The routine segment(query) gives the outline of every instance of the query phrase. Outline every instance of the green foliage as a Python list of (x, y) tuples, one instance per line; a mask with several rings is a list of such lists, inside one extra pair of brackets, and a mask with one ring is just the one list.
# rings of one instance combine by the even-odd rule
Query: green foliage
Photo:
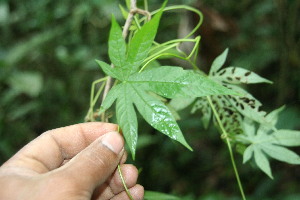
[[(282, 148), (274, 154), (287, 159), (291, 156), (281, 156), (284, 148), (299, 154), (298, 139), (298, 132), (289, 129), (299, 129), (299, 71), (299, 1), (245, 1), (238, 3), (234, 0), (229, 0), (224, 3), (217, 0), (190, 0), (172, 0), (171, 4), (186, 4), (182, 6), (166, 6), (164, 17), (147, 56), (138, 68), (147, 76), (146, 72), (162, 66), (180, 66), (184, 68), (172, 67), (180, 73), (187, 72), (191, 67), (198, 73), (209, 72), (209, 65), (222, 50), (229, 46), (231, 50), (226, 62), (231, 64), (227, 68), (223, 68), (226, 58), (225, 52), (221, 61), (215, 62), (215, 78), (210, 72), (208, 78), (239, 93), (244, 96), (221, 95), (211, 96), (222, 123), (234, 148), (240, 153), (246, 155), (245, 149), (250, 149), (257, 144), (252, 141), (260, 140), (258, 136), (259, 130), (264, 130), (262, 135), (269, 141), (259, 146), (261, 161), (266, 166), (270, 163), (270, 172), (274, 176), (274, 180), (255, 172), (255, 159), (253, 151), (247, 165), (239, 166), (243, 157), (236, 157), (247, 199), (298, 199), (299, 178), (298, 167), (280, 162), (276, 162), (266, 150), (269, 146)], [(107, 42), (112, 12), (117, 22), (128, 16), (130, 0), (123, 1), (83, 1), (75, 3), (71, 0), (60, 1), (56, 0), (22, 1), (12, 0), (0, 2), (0, 162), (4, 162), (19, 149), (39, 134), (50, 129), (81, 122), (86, 111), (91, 81), (107, 74), (115, 78), (123, 76), (122, 71), (114, 75), (110, 65), (106, 64), (111, 55)], [(212, 125), (219, 126), (206, 97), (173, 97), (171, 102), (149, 83), (140, 83), (143, 92), (167, 106), (176, 120), (181, 119), (177, 122), (194, 152), (184, 151), (182, 147), (171, 142), (163, 134), (158, 134), (136, 112), (137, 106), (133, 103), (125, 108), (118, 101), (129, 102), (128, 96), (120, 97), (118, 87), (124, 81), (116, 81), (107, 98), (116, 98), (106, 102), (116, 102), (128, 115), (136, 117), (130, 119), (112, 109), (105, 112), (110, 122), (125, 121), (130, 127), (122, 126), (129, 129), (138, 124), (138, 139), (135, 164), (143, 168), (139, 182), (148, 189), (177, 194), (186, 200), (213, 199), (238, 199), (227, 151)], [(125, 56), (116, 60), (126, 59), (131, 40), (135, 34), (149, 20), (136, 13), (127, 40), (128, 46), (122, 37), (125, 47), (118, 43), (118, 51), (125, 49)], [(249, 76), (243, 77), (242, 82), (236, 79), (249, 71), (254, 72), (274, 81), (273, 85), (244, 84), (249, 82)], [(200, 6), (205, 16), (204, 25), (200, 29), (201, 37), (191, 38), (199, 33), (191, 29), (198, 29), (198, 17), (202, 17), (186, 5)], [(274, 121), (267, 120), (266, 112), (284, 104), (288, 105), (280, 113), (276, 127)], [(92, 88), (99, 91), (92, 96), (91, 107), (100, 106), (101, 87), (96, 84), (102, 81), (97, 80)], [(251, 138), (244, 130), (246, 117), (253, 124)], [(158, 8), (162, 1), (152, 0), (147, 7), (150, 11)], [(91, 108), (90, 115), (98, 121), (99, 110)], [(106, 70), (104, 75), (93, 59), (98, 57), (102, 69)], [(123, 5), (122, 12), (116, 11), (119, 3)], [(138, 7), (142, 9), (144, 1), (138, 1)], [(202, 115), (203, 124), (199, 120), (199, 110)], [(189, 8), (191, 12), (180, 12), (185, 8)], [(116, 39), (121, 39), (120, 27)], [(260, 82), (270, 82), (260, 77)], [(196, 113), (189, 115), (191, 108)], [(281, 138), (274, 142), (274, 136)], [(185, 38), (172, 40), (178, 36)], [(159, 77), (168, 77), (155, 73)], [(157, 84), (158, 88), (166, 84)], [(139, 73), (131, 73), (133, 77)]]
[(247, 148), (244, 153), (243, 160), (244, 163), (248, 161), (253, 155), (256, 163), (259, 168), (266, 173), (269, 177), (273, 178), (269, 162), (267, 156), (277, 160), (291, 164), (300, 164), (300, 157), (295, 153), (291, 151), (283, 146), (291, 147), (296, 146), (300, 146), (300, 132), (291, 130), (273, 130), (273, 128), (276, 124), (278, 119), (278, 115), (283, 109), (283, 107), (272, 112), (266, 116), (266, 120), (270, 123), (266, 124), (261, 124), (256, 133), (254, 124), (246, 120), (244, 124), (244, 130), (245, 134), (238, 137), (241, 141), (247, 144), (251, 144)]
[(151, 191), (145, 191), (145, 194), (144, 199), (147, 200), (179, 200), (180, 198), (170, 195), (157, 192)]
[[(213, 102), (217, 109), (221, 120), (223, 125), (229, 134), (234, 133), (236, 134), (241, 133), (241, 125), (243, 122), (243, 118), (244, 116), (249, 118), (260, 123), (266, 122), (265, 117), (265, 112), (261, 111), (260, 108), (262, 104), (248, 92), (235, 84), (248, 83), (246, 84), (255, 83), (264, 83), (262, 82), (272, 83), (250, 71), (235, 67), (229, 67), (222, 69), (221, 68), (225, 63), (228, 52), (227, 48), (223, 53), (214, 60), (209, 73), (209, 77), (213, 80), (220, 83), (226, 87), (231, 89), (243, 95), (241, 96), (223, 96), (211, 97)], [(202, 119), (205, 129), (209, 125), (212, 114), (211, 109), (208, 104), (207, 100), (204, 98), (199, 98), (195, 103), (193, 107), (191, 112), (194, 113), (200, 109), (203, 115)]]
[(118, 123), (123, 131), (125, 138), (134, 158), (137, 142), (137, 122), (133, 103), (141, 115), (149, 124), (159, 131), (182, 144), (191, 150), (184, 137), (171, 112), (167, 106), (149, 92), (152, 92), (167, 98), (182, 97), (197, 97), (210, 95), (229, 94), (237, 94), (201, 75), (189, 70), (184, 70), (179, 67), (164, 66), (140, 72), (137, 72), (140, 65), (146, 58), (153, 42), (162, 12), (161, 9), (153, 19), (146, 23), (133, 37), (126, 50), (125, 40), (123, 39), (121, 29), (113, 17), (109, 41), (109, 53), (111, 60), (116, 68), (112, 68), (107, 64), (101, 61), (97, 61), (104, 72), (120, 81), (105, 98), (100, 110), (100, 113), (108, 109), (117, 98), (116, 110)]
[[(271, 82), (250, 71), (241, 68), (233, 67), (228, 67), (222, 70), (221, 67), (225, 62), (228, 52), (227, 48), (223, 53), (214, 60), (210, 72), (210, 78), (237, 92), (239, 92), (244, 95), (243, 97), (225, 96), (212, 97), (214, 103), (220, 116), (221, 122), (225, 129), (231, 136), (234, 142), (245, 144), (250, 144), (244, 152), (244, 164), (253, 156), (258, 167), (271, 178), (273, 178), (269, 161), (267, 155), (275, 159), (292, 164), (300, 164), (300, 158), (298, 155), (282, 146), (300, 146), (300, 142), (296, 142), (300, 136), (300, 132), (288, 130), (276, 130), (275, 126), (278, 119), (278, 114), (285, 108), (282, 107), (265, 116), (265, 112), (259, 110), (261, 103), (246, 91), (239, 87), (234, 85), (244, 83), (248, 84), (255, 83), (271, 83)], [(205, 128), (208, 127), (212, 114), (212, 112), (205, 98), (202, 98), (197, 100), (192, 110), (193, 113), (200, 109), (203, 114), (202, 121)], [(254, 121), (260, 124), (257, 134), (255, 134), (255, 126)]]
[[(139, 21), (136, 17), (135, 22), (137, 26), (131, 30), (127, 45), (121, 29), (113, 16), (108, 47), (112, 66), (102, 61), (97, 61), (103, 72), (117, 80), (102, 103), (99, 112), (101, 114), (110, 108), (116, 100), (116, 119), (122, 130), (127, 143), (134, 159), (138, 140), (138, 122), (135, 108), (139, 111), (140, 115), (154, 128), (190, 149), (176, 121), (179, 117), (177, 111), (184, 109), (194, 102), (192, 114), (199, 110), (203, 113), (202, 121), (205, 128), (209, 127), (211, 119), (226, 141), (230, 154), (233, 167), (243, 199), (246, 199), (243, 190), (232, 152), (231, 143), (241, 147), (240, 153), (244, 153), (244, 162), (248, 161), (253, 155), (257, 166), (273, 179), (268, 156), (291, 164), (299, 164), (299, 156), (283, 146), (300, 146), (297, 142), (292, 143), (290, 137), (296, 138), (300, 136), (297, 131), (283, 130), (277, 130), (275, 126), (278, 116), (283, 107), (267, 115), (261, 108), (262, 104), (246, 90), (239, 85), (244, 84), (271, 83), (272, 82), (247, 69), (235, 67), (222, 68), (227, 58), (228, 48), (213, 61), (208, 76), (197, 67), (196, 60), (191, 59), (198, 50), (199, 38), (191, 39), (178, 39), (159, 44), (154, 41), (164, 5), (151, 20), (142, 26), (140, 24), (145, 18)], [(152, 68), (150, 63), (159, 58), (164, 59), (172, 57), (172, 56), (186, 61), (191, 64), (194, 70), (185, 70), (181, 67), (169, 66), (161, 66), (158, 62)], [(189, 56), (179, 49), (179, 44), (184, 42), (194, 42), (195, 44)], [(120, 5), (123, 15), (128, 17), (128, 12)], [(256, 135), (254, 123), (261, 124)], [(166, 99), (171, 99), (170, 103), (165, 106)], [(194, 34), (194, 28), (188, 36)], [(180, 7), (175, 7), (165, 9), (175, 9)]]

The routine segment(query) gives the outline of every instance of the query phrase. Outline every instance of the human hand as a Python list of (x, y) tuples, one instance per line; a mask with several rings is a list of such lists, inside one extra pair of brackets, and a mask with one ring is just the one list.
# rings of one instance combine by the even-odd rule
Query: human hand
[(15, 155), (0, 167), (0, 199), (11, 200), (36, 200), (40, 199), (47, 200), (91, 200), (125, 200), (129, 199), (125, 191), (118, 172), (116, 168), (119, 163), (127, 186), (131, 194), (135, 200), (143, 200), (144, 188), (140, 185), (136, 184), (138, 173), (136, 168), (132, 165), (124, 164), (126, 160), (126, 153), (124, 150), (124, 141), (120, 134), (116, 132), (118, 127), (114, 124), (94, 122), (92, 123), (85, 123), (47, 131), (28, 144)]

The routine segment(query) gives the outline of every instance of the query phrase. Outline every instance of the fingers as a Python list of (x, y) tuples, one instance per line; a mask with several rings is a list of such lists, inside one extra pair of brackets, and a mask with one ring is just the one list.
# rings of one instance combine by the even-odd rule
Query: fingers
[[(134, 200), (143, 200), (144, 198), (144, 190), (143, 186), (139, 185), (135, 185), (135, 186), (129, 189), (129, 191)], [(130, 197), (129, 199), (128, 194), (124, 191), (110, 199), (111, 200), (130, 200)]]
[(83, 191), (87, 191), (92, 194), (95, 188), (101, 184), (103, 184), (108, 178), (113, 173), (121, 159), (124, 152), (124, 141), (122, 137), (119, 133), (115, 132), (109, 132), (93, 142), (92, 144), (78, 154), (66, 164), (58, 169), (53, 171), (54, 174), (70, 182), (75, 184), (75, 190)]
[[(126, 191), (124, 190), (121, 192), (117, 194), (115, 194), (113, 193), (108, 185), (102, 185), (99, 189), (97, 194), (94, 194), (92, 200), (130, 200), (130, 199)], [(136, 185), (135, 185), (128, 190), (130, 195), (131, 195), (134, 200), (143, 200), (144, 194), (144, 187), (138, 184)]]
[[(125, 164), (120, 166), (122, 176), (125, 182), (127, 187), (130, 188), (134, 186), (136, 184), (138, 176), (138, 171), (136, 167), (130, 164)], [(117, 194), (124, 190), (124, 186), (122, 181), (121, 178), (120, 174), (118, 170), (116, 170), (113, 175), (110, 181), (109, 180), (109, 185), (111, 189), (114, 194)]]
[(62, 165), (65, 160), (69, 160), (88, 146), (94, 141), (101, 136), (108, 132), (115, 131), (117, 130), (117, 125), (107, 123), (93, 122), (91, 123), (86, 123), (74, 125), (49, 131), (46, 132), (31, 142), (22, 149), (13, 157), (4, 164), (4, 166), (18, 167), (30, 169), (38, 173), (44, 173), (52, 170), (57, 168)]
[[(116, 195), (124, 191), (125, 189), (118, 170), (116, 170), (112, 176), (106, 183), (102, 185), (94, 191), (93, 199), (102, 200), (110, 199)], [(120, 166), (122, 174), (122, 176), (125, 182), (127, 188), (130, 188), (136, 185), (137, 180), (138, 176), (138, 171), (135, 166), (134, 166), (130, 164), (124, 164)]]

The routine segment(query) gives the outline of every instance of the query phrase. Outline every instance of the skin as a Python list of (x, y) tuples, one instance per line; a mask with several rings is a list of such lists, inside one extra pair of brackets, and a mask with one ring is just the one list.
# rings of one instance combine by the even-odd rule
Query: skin
[(121, 170), (127, 186), (131, 194), (135, 200), (142, 200), (144, 195), (144, 188), (140, 185), (136, 184), (138, 175), (136, 167), (128, 164), (124, 164), (126, 160), (126, 153), (124, 149), (124, 141), (122, 136), (117, 132), (117, 125), (107, 123), (93, 122), (74, 125), (45, 132), (24, 147), (0, 167), (0, 199), (13, 200), (41, 200), (39, 199), (48, 200), (91, 200), (129, 200), (117, 170), (117, 165), (121, 164)]

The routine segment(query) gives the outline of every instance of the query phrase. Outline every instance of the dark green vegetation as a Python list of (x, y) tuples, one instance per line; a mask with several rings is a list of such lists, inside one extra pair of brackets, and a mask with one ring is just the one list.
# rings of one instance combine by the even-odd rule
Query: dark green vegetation
[[(72, 1), (55, 1), (42, 0), (21, 2), (12, 1), (0, 3), (1, 44), (0, 49), (0, 89), (1, 95), (0, 106), (1, 162), (6, 159), (29, 140), (46, 130), (83, 121), (88, 106), (91, 82), (103, 75), (94, 61), (95, 58), (109, 63), (107, 52), (107, 40), (110, 27), (111, 11), (122, 24), (123, 22), (118, 10), (118, 2), (108, 1), (87, 1), (76, 4)], [(230, 47), (227, 63), (236, 66), (241, 66), (257, 73), (274, 82), (273, 85), (260, 85), (248, 86), (247, 90), (263, 103), (263, 110), (270, 111), (284, 104), (288, 106), (279, 116), (278, 129), (299, 129), (299, 105), (300, 93), (299, 68), (300, 64), (299, 57), (300, 48), (299, 41), (299, 1), (264, 1), (236, 3), (234, 0), (226, 2), (214, 1), (203, 1), (201, 6), (197, 1), (190, 1), (190, 5), (199, 6), (205, 16), (204, 24), (200, 29), (201, 40), (200, 49), (200, 68), (207, 72), (214, 58), (221, 53), (226, 47)], [(228, 151), (214, 127), (204, 132), (199, 113), (189, 116), (191, 107), (179, 112), (182, 120), (178, 122), (186, 139), (195, 151), (192, 153), (158, 133), (138, 117), (139, 129), (139, 138), (136, 159), (137, 166), (142, 168), (141, 183), (148, 189), (179, 194), (191, 194), (185, 199), (209, 199), (209, 195), (212, 199), (231, 199), (235, 196), (240, 199), (230, 161)], [(266, 177), (253, 165), (242, 165), (242, 156), (236, 155), (237, 163), (246, 194), (254, 199), (289, 199), (296, 199), (299, 177), (299, 167), (278, 162), (271, 162), (273, 171), (273, 181)], [(185, 28), (194, 27), (198, 16), (168, 13), (162, 18), (158, 32), (157, 41), (162, 42), (176, 38), (178, 34), (185, 36)], [(164, 61), (164, 65), (178, 65), (179, 60)], [(151, 1), (150, 10), (159, 8), (160, 3)], [(242, 152), (244, 146), (236, 146)], [(190, 67), (188, 63), (180, 63), (184, 66)], [(292, 149), (299, 153), (299, 148)], [(175, 3), (188, 3), (179, 1)]]

